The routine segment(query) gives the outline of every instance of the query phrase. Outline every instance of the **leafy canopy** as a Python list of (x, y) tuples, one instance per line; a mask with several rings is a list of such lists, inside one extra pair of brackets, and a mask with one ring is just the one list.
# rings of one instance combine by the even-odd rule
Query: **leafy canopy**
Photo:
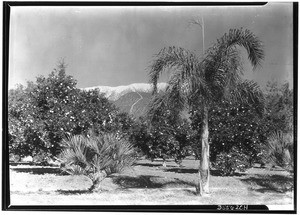
[(118, 109), (96, 90), (87, 91), (81, 90), (76, 87), (77, 82), (73, 77), (66, 74), (66, 67), (64, 63), (60, 63), (58, 67), (51, 72), (48, 77), (41, 76), (37, 77), (36, 82), (29, 82), (27, 87), (21, 86), (9, 92), (8, 114), (9, 118), (9, 137), (10, 153), (14, 153), (23, 156), (29, 155), (34, 156), (40, 152), (44, 152), (49, 156), (56, 156), (59, 152), (61, 148), (60, 143), (63, 138), (67, 135), (87, 134), (88, 130), (92, 129), (98, 132), (128, 132), (130, 129), (130, 118), (126, 115), (119, 113)]
[[(238, 46), (245, 48), (248, 54), (248, 57), (254, 69), (259, 66), (264, 58), (264, 54), (262, 45), (260, 41), (253, 33), (248, 30), (240, 29), (231, 29), (228, 34), (224, 34), (212, 47), (207, 50), (205, 55), (201, 57), (196, 56), (193, 52), (177, 47), (170, 47), (162, 49), (156, 56), (151, 66), (149, 74), (150, 78), (150, 82), (154, 85), (154, 94), (156, 93), (158, 80), (162, 72), (167, 70), (172, 72), (171, 76), (168, 82), (168, 86), (163, 100), (171, 105), (171, 108), (181, 110), (187, 107), (197, 110), (204, 106), (211, 106), (215, 103), (217, 103), (222, 99), (245, 103), (254, 102), (262, 104), (264, 101), (263, 95), (255, 82), (242, 80), (243, 71)], [(158, 103), (153, 103), (152, 109), (157, 107)], [(258, 106), (262, 109), (263, 105)]]

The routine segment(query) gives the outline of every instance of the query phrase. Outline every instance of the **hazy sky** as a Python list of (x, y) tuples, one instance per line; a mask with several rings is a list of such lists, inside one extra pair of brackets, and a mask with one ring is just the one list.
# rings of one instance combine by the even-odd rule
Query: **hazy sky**
[(86, 7), (12, 7), (11, 16), (10, 35), (9, 88), (14, 87), (16, 83), (26, 84), (27, 80), (35, 80), (35, 76), (42, 75), (47, 76), (55, 67), (60, 58), (64, 58), (68, 65), (67, 74), (72, 75), (78, 82), (78, 87), (88, 87), (100, 85), (115, 86), (141, 82), (148, 82), (148, 68), (154, 55), (162, 48), (166, 46), (179, 46), (195, 52), (200, 55), (202, 51), (202, 41), (201, 28), (195, 25), (189, 26), (190, 20), (203, 17), (205, 25), (205, 48), (207, 48), (231, 28), (247, 28), (259, 37), (265, 46), (265, 60), (261, 68), (253, 73), (245, 60), (246, 78), (254, 79), (262, 85), (268, 80), (288, 81), (292, 84), (293, 76), (293, 34), (292, 3), (270, 3), (264, 6), (240, 7), (180, 7)]

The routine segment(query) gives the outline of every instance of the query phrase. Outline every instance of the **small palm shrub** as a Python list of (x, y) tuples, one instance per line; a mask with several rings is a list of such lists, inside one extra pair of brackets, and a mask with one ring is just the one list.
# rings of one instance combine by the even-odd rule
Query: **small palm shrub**
[(269, 137), (266, 145), (265, 156), (266, 161), (270, 162), (272, 165), (276, 165), (286, 169), (287, 170), (293, 170), (294, 165), (293, 150), (293, 134), (291, 133), (285, 133), (281, 131), (274, 131)]
[(116, 134), (105, 134), (103, 135), (93, 135), (89, 136), (77, 135), (67, 138), (62, 141), (63, 149), (60, 155), (60, 159), (62, 160), (62, 170), (72, 175), (84, 175), (90, 178), (92, 182), (92, 186), (88, 189), (91, 191), (98, 190), (101, 181), (110, 174), (122, 172), (125, 168), (132, 166), (136, 159), (136, 152), (132, 145), (125, 139)]
[(234, 147), (234, 148), (229, 151), (231, 152), (225, 153), (227, 152), (223, 152), (217, 155), (216, 160), (213, 164), (214, 168), (219, 171), (222, 176), (229, 176), (234, 174), (237, 170), (243, 172), (248, 168), (249, 168), (249, 160), (248, 162), (249, 157), (245, 154), (243, 153), (239, 150)]

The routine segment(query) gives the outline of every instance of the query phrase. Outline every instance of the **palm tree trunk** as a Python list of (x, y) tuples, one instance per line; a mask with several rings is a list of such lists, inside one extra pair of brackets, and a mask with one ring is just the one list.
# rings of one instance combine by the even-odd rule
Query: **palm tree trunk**
[(96, 174), (90, 174), (89, 177), (92, 181), (92, 185), (89, 189), (89, 191), (96, 191), (100, 190), (100, 185), (101, 181), (103, 181), (107, 176), (108, 175), (106, 171), (104, 169), (103, 171), (95, 173)]
[(202, 196), (202, 191), (206, 193), (209, 193), (209, 180), (210, 176), (209, 167), (209, 145), (208, 138), (209, 134), (208, 125), (208, 110), (206, 106), (204, 109), (204, 115), (202, 123), (201, 136), (201, 154), (199, 167), (198, 174), (199, 176), (198, 181), (199, 185), (198, 183), (199, 188), (197, 188), (198, 193)]

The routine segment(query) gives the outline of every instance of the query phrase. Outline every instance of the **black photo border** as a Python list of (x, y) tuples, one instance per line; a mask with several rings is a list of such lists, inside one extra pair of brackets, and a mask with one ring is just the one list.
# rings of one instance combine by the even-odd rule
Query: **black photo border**
[(2, 138), (2, 211), (80, 211), (123, 212), (158, 212), (181, 213), (237, 213), (281, 213), (285, 214), (289, 213), (296, 214), (297, 208), (297, 122), (297, 114), (298, 68), (298, 2), (293, 2), (293, 57), (294, 61), (293, 74), (294, 98), (294, 143), (295, 147), (294, 154), (295, 161), (294, 184), (294, 210), (269, 210), (265, 205), (249, 205), (247, 210), (243, 211), (239, 210), (217, 210), (218, 205), (146, 205), (121, 205), (99, 206), (91, 205), (87, 206), (59, 205), (23, 205), (17, 206), (11, 205), (10, 198), (9, 163), (8, 140), (8, 107), (9, 53), (9, 44), (10, 34), (9, 36), (10, 12), (12, 7), (21, 6), (55, 6), (59, 7), (66, 6), (125, 6), (123, 7), (132, 6), (204, 6), (253, 6), (266, 4), (266, 2), (177, 2), (179, 1), (171, 2), (164, 1), (158, 2), (143, 2), (107, 1), (99, 2), (87, 1), (85, 2), (69, 1), (3, 1), (3, 38), (2, 42), (3, 46), (2, 83)]

